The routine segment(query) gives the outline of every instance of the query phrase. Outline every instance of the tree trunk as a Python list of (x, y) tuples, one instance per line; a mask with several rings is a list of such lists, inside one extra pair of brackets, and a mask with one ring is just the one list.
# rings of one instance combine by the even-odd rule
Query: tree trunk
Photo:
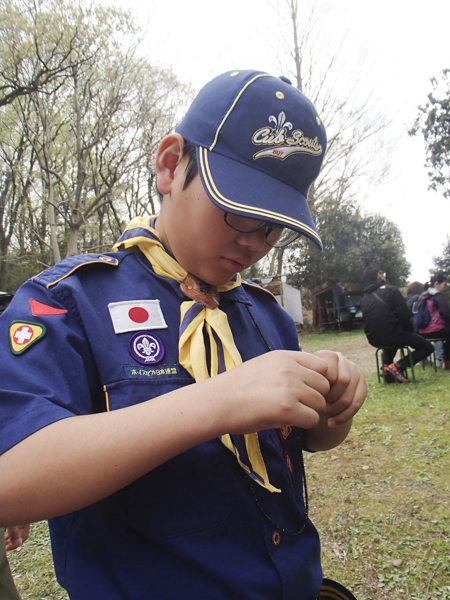
[(97, 210), (98, 218), (98, 239), (99, 251), (101, 252), (103, 251), (104, 235), (104, 216), (106, 207), (104, 206)]
[(2, 248), (1, 247), (0, 254), (0, 291), (7, 291), (6, 287), (7, 283), (7, 258), (6, 251)]
[(257, 279), (258, 275), (258, 272), (256, 264), (252, 264), (250, 268), (250, 276), (251, 280), (253, 280)]
[(48, 119), (47, 109), (45, 104), (41, 103), (39, 107), (44, 137), (43, 150), (45, 165), (47, 172), (47, 181), (45, 181), (45, 176), (43, 185), (48, 188), (47, 210), (48, 218), (48, 222), (50, 229), (50, 244), (53, 256), (53, 261), (56, 265), (61, 259), (58, 243), (55, 217), (54, 202), (54, 192), (52, 176), (50, 172), (49, 151), (49, 142)]
[(68, 242), (67, 244), (66, 257), (73, 256), (78, 254), (78, 235), (79, 229), (72, 226), (70, 226)]
[(48, 190), (49, 188), (47, 209), (48, 211), (48, 221), (50, 228), (50, 243), (52, 251), (54, 264), (56, 264), (61, 261), (61, 257), (58, 243), (57, 234), (56, 224), (55, 220), (54, 199), (53, 186), (51, 176), (49, 176), (49, 183)]
[(286, 248), (278, 248), (277, 251), (277, 271), (276, 275), (282, 275), (283, 271), (283, 260), (285, 249)]

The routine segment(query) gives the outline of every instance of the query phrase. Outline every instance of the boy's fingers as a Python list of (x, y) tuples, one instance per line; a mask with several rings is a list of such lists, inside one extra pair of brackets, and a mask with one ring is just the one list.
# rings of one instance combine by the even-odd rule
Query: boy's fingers
[(319, 415), (318, 411), (314, 408), (312, 408), (305, 404), (299, 403), (298, 407), (290, 423), (292, 425), (300, 428), (305, 430), (314, 428), (318, 425), (319, 419)]
[(325, 396), (327, 404), (324, 412), (329, 416), (329, 426), (334, 426), (342, 424), (351, 419), (358, 411), (361, 407), (367, 395), (367, 385), (365, 379), (356, 365), (348, 360), (340, 353), (336, 353), (322, 350), (315, 353), (328, 363), (328, 370), (326, 376), (330, 383), (330, 390)]
[(330, 384), (330, 390), (325, 396), (328, 403), (332, 403), (341, 398), (345, 393), (352, 381), (352, 372), (354, 365), (344, 357), (343, 353), (321, 350), (314, 354), (326, 361), (328, 368), (326, 373), (326, 377)]
[(26, 525), (21, 525), (18, 527), (20, 532), (20, 536), (22, 541), (22, 543), (26, 541), (29, 538), (31, 525), (29, 524), (24, 524)]
[[(302, 368), (300, 374), (302, 382), (310, 387), (312, 391), (317, 392), (322, 403), (330, 390), (330, 384), (327, 376), (328, 366), (324, 360), (317, 356), (307, 353), (302, 352), (294, 354), (298, 363)], [(308, 404), (307, 398), (303, 401)]]
[[(344, 409), (342, 404), (338, 403), (329, 406), (331, 407), (330, 413), (329, 426), (340, 425), (350, 420), (360, 409), (367, 395), (367, 385), (365, 379), (361, 376), (358, 380), (355, 388), (352, 392), (351, 401), (347, 402), (347, 405)], [(336, 410), (336, 414), (334, 416), (331, 414)]]
[[(283, 352), (278, 355), (282, 362), (277, 364), (280, 368), (277, 371), (280, 386), (280, 390), (285, 390), (289, 396), (296, 398), (301, 406), (296, 408), (299, 414), (306, 409), (312, 409), (317, 414), (325, 409), (326, 403), (325, 396), (329, 391), (330, 387), (326, 374), (328, 368), (326, 362), (320, 358), (311, 354), (302, 352)], [(291, 362), (294, 357), (295, 363)]]
[(22, 543), (22, 538), (18, 526), (10, 526), (5, 530), (5, 534), (6, 550), (10, 550), (18, 548)]
[(320, 357), (319, 353), (312, 354), (305, 352), (296, 352), (295, 357), (298, 363), (303, 366), (312, 370), (322, 375), (327, 377), (328, 380), (327, 372), (329, 368), (327, 361)]
[(337, 377), (338, 371), (338, 364), (339, 360), (338, 357), (338, 353), (332, 351), (324, 350), (320, 350), (315, 352), (313, 356), (317, 357), (324, 361), (327, 365), (327, 377), (330, 383), (334, 383)]
[(28, 539), (30, 530), (30, 526), (28, 523), (27, 525), (15, 526), (10, 526), (5, 529), (5, 543), (7, 551), (19, 548), (22, 544), (24, 542)]

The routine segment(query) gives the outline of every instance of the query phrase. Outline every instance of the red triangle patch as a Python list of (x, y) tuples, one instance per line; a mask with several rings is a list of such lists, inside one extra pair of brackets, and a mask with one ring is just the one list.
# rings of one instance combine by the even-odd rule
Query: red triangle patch
[(67, 313), (67, 310), (63, 309), (59, 309), (42, 303), (31, 298), (29, 301), (32, 315), (37, 316), (44, 316), (59, 315)]

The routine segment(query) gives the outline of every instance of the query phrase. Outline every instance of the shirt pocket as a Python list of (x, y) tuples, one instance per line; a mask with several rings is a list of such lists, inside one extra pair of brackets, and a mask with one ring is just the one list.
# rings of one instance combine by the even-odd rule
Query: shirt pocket
[(103, 389), (105, 394), (107, 410), (115, 410), (138, 404), (165, 394), (195, 382), (189, 375), (181, 373), (181, 368), (176, 366), (150, 369), (146, 367), (142, 368), (129, 366), (131, 367), (124, 367), (130, 378), (117, 381), (104, 385)]

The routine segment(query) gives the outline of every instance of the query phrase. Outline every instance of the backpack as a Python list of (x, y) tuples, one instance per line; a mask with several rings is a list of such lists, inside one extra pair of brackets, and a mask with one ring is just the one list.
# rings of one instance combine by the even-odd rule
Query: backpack
[(426, 296), (420, 296), (418, 301), (414, 302), (412, 309), (414, 325), (417, 330), (426, 328), (432, 318), (427, 306), (427, 302), (430, 296)]

